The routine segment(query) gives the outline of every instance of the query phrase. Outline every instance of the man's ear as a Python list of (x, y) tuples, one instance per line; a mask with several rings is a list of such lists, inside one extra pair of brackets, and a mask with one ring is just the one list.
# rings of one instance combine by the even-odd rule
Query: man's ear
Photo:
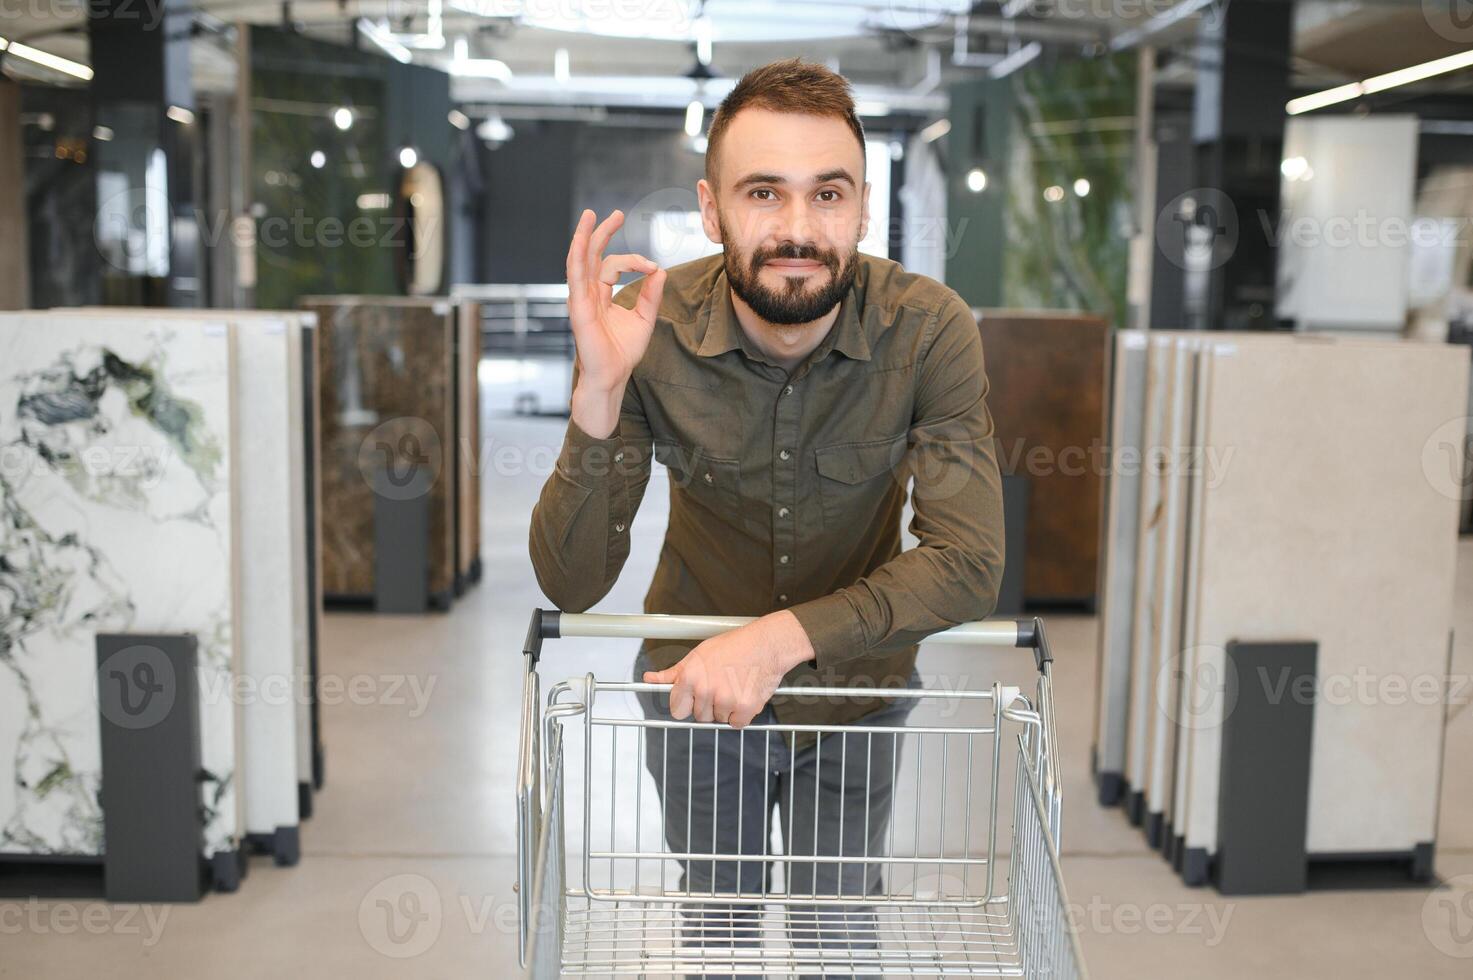
[(866, 181), (863, 186), (861, 208), (861, 221), (858, 238), (861, 242), (865, 239), (868, 233), (870, 214), (869, 202), (872, 185), (870, 182)]
[(698, 199), (703, 227), (705, 232), (712, 243), (723, 245), (717, 211), (717, 204), (714, 190), (706, 179), (702, 178), (698, 182), (697, 187)]

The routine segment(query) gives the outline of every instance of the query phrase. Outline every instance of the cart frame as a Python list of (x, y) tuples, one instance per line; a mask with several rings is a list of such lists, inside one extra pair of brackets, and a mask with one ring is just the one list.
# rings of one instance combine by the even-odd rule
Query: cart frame
[[(976, 690), (780, 688), (776, 693), (820, 697), (871, 696), (989, 709), (983, 724), (932, 723), (882, 729), (840, 725), (754, 724), (739, 732), (722, 724), (631, 718), (608, 712), (599, 694), (666, 693), (668, 685), (598, 681), (592, 674), (554, 684), (543, 701), (538, 669), (544, 640), (568, 637), (701, 640), (751, 621), (746, 617), (580, 614), (537, 609), (527, 631), (517, 794), (520, 961), (532, 978), (578, 975), (852, 975), (1080, 977), (1087, 976), (1059, 864), (1061, 803), (1049, 648), (1040, 619), (975, 621), (931, 635), (926, 642), (1032, 649), (1038, 677), (1032, 695), (996, 684)], [(658, 738), (668, 759), (671, 733), (677, 738), (785, 739), (842, 739), (841, 760), (850, 759), (850, 739), (866, 740), (863, 793), (871, 792), (873, 740), (891, 738), (891, 756), (898, 761), (898, 739), (918, 740), (915, 780), (889, 783), (893, 809), (914, 817), (913, 837), (897, 841), (893, 815), (883, 853), (849, 854), (722, 852), (716, 848), (714, 821), (710, 849), (688, 841), (686, 854), (666, 851), (666, 810), (661, 807), (659, 833), (643, 830), (656, 794), (644, 792), (644, 763), (624, 761), (635, 777), (619, 782), (620, 747), (650, 750)], [(708, 864), (780, 868), (785, 885), (746, 893), (670, 885), (673, 869)], [(1005, 889), (997, 888), (999, 794), (1005, 732), (1017, 742), (1012, 805), (1013, 831)], [(582, 811), (566, 809), (570, 780), (564, 756), (574, 724), (582, 728)], [(827, 866), (839, 870), (833, 892), (786, 888), (794, 874)], [(608, 812), (594, 812), (594, 751), (611, 767)], [(868, 882), (871, 866), (884, 869), (881, 890), (845, 891), (843, 875), (858, 866)], [(579, 854), (569, 858), (567, 817), (581, 823)], [(987, 834), (986, 853), (973, 853), (973, 829)], [(814, 833), (818, 823), (818, 776), (814, 776)], [(784, 850), (794, 840), (790, 803)], [(928, 757), (941, 779), (923, 777)], [(692, 929), (717, 941), (690, 942)], [(979, 809), (989, 823), (973, 822)]]

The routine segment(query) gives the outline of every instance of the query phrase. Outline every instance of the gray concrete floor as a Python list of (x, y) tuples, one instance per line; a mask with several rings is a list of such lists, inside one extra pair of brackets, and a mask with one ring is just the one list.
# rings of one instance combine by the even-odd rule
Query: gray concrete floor
[[(328, 781), (304, 830), (301, 865), (282, 870), (258, 860), (237, 895), (212, 895), (199, 904), (134, 910), (91, 902), (0, 902), (0, 977), (194, 977), (322, 976), (448, 978), (509, 975), (516, 969), (514, 782), (522, 666), (518, 651), (530, 608), (545, 602), (534, 582), (525, 546), (528, 515), (562, 438), (563, 421), (511, 417), (511, 397), (531, 386), (551, 405), (566, 377), (554, 365), (490, 365), (485, 384), (484, 580), (447, 614), (416, 618), (334, 613), (326, 622), (324, 673), (345, 680), (348, 693), (324, 707)], [(1211, 890), (1186, 888), (1119, 813), (1093, 803), (1087, 761), (1092, 728), (1096, 621), (1090, 616), (1054, 616), (1047, 619), (1057, 659), (1056, 690), (1065, 779), (1063, 866), (1072, 903), (1081, 910), (1082, 944), (1093, 977), (1356, 978), (1473, 976), (1473, 751), (1473, 714), (1461, 703), (1450, 711), (1437, 870), (1450, 889), (1320, 893), (1290, 898), (1224, 899)], [(664, 489), (653, 486), (635, 526), (635, 547), (620, 581), (598, 610), (638, 612), (657, 554), (667, 509)], [(626, 676), (634, 644), (617, 641), (564, 641), (548, 644), (544, 677)], [(924, 649), (921, 669), (935, 677), (1027, 681), (1031, 664), (1021, 653)], [(1455, 675), (1473, 671), (1473, 542), (1461, 547)]]

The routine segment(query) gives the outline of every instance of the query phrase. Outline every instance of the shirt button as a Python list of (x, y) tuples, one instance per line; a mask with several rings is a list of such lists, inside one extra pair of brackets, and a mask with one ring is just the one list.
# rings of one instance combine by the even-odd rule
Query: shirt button
[(616, 532), (620, 533), (624, 532), (625, 528), (625, 524), (621, 522), (617, 522), (614, 526)]
[(623, 451), (619, 451), (615, 453), (613, 458), (616, 463), (621, 462), (624, 457)]
[(793, 390), (793, 386), (790, 384), (784, 387), (784, 394), (788, 395), (792, 394)]
[(704, 481), (708, 484), (713, 484), (714, 480), (712, 475), (710, 472), (706, 472), (703, 477)]
[(786, 449), (781, 449), (778, 455), (780, 459), (785, 461), (790, 458), (790, 452)]
[(784, 554), (779, 557), (779, 563), (785, 565), (789, 564), (790, 559), (790, 555)]
[(777, 599), (781, 602), (787, 602), (788, 598), (787, 594), (780, 594)]
[(780, 507), (778, 510), (778, 514), (779, 518), (787, 518), (790, 512), (787, 507)]

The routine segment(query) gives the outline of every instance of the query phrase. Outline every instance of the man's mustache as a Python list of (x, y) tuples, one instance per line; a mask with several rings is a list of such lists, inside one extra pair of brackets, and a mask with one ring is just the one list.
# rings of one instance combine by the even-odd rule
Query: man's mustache
[(837, 253), (831, 250), (822, 250), (814, 246), (803, 246), (789, 245), (766, 251), (754, 253), (751, 264), (754, 271), (771, 261), (779, 259), (819, 261), (825, 264), (830, 270), (834, 270), (838, 264)]

